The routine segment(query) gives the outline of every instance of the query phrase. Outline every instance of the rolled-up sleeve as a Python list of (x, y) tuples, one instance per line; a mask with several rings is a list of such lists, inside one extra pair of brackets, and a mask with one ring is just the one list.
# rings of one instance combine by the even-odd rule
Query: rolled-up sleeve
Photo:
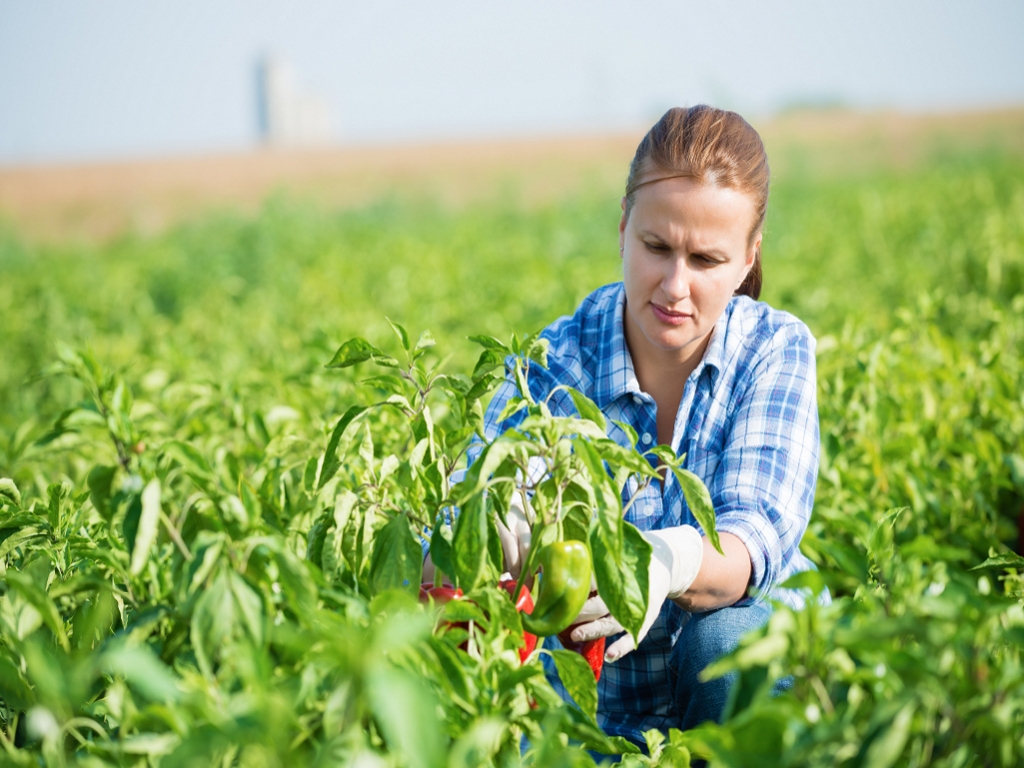
[(752, 368), (729, 421), (724, 447), (709, 488), (714, 506), (718, 531), (731, 533), (741, 539), (750, 553), (754, 594), (740, 601), (741, 605), (763, 598), (786, 570), (789, 561), (796, 553), (812, 512), (819, 457), (819, 429), (816, 396), (815, 341), (803, 325), (778, 331), (765, 346), (762, 357)]

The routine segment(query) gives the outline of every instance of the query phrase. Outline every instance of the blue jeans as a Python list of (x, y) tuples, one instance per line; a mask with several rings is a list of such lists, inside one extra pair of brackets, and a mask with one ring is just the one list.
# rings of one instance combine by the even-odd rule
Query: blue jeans
[[(704, 613), (684, 614), (685, 623), (673, 648), (669, 664), (669, 685), (672, 692), (674, 713), (679, 719), (678, 729), (687, 730), (709, 720), (721, 722), (732, 685), (737, 677), (735, 672), (705, 683), (698, 680), (699, 673), (712, 663), (735, 649), (743, 635), (766, 624), (772, 613), (770, 606), (760, 604), (752, 604), (744, 606), (731, 606)], [(789, 686), (780, 681), (776, 688)]]
[[(763, 603), (743, 606), (731, 606), (704, 613), (682, 614), (683, 625), (671, 653), (668, 672), (668, 682), (672, 696), (672, 708), (676, 721), (674, 727), (684, 730), (692, 729), (701, 723), (710, 720), (721, 723), (729, 696), (737, 675), (732, 673), (708, 682), (699, 681), (698, 676), (705, 668), (736, 648), (742, 636), (766, 624), (772, 613), (771, 607)], [(773, 695), (792, 686), (792, 680), (787, 678), (776, 682)], [(617, 764), (617, 759), (591, 751), (591, 755), (599, 765), (602, 760)], [(626, 736), (645, 752), (647, 748), (639, 739)], [(696, 768), (706, 763), (696, 759), (693, 764)]]

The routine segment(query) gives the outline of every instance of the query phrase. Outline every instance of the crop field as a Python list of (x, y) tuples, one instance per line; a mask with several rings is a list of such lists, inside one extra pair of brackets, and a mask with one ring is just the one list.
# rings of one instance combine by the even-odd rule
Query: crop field
[[(472, 162), (460, 165), (448, 196), (426, 181), (410, 195), (367, 181), (363, 194), (284, 189), (238, 205), (197, 193), (202, 210), (183, 205), (153, 228), (123, 226), (132, 216), (102, 211), (93, 230), (10, 204), (0, 240), (0, 760), (22, 766), (589, 766), (606, 755), (627, 765), (688, 766), (692, 757), (720, 766), (1021, 766), (1024, 760), (1024, 158), (1019, 112), (997, 142), (975, 124), (951, 122), (934, 142), (906, 138), (898, 151), (887, 133), (812, 141), (784, 122), (765, 134), (777, 163), (764, 245), (765, 300), (802, 318), (816, 335), (822, 457), (814, 514), (801, 548), (819, 568), (793, 585), (834, 598), (796, 612), (782, 608), (713, 671), (738, 675), (726, 722), (649, 738), (646, 751), (603, 734), (593, 721), (600, 691), (579, 655), (539, 649), (522, 660), (523, 622), (497, 580), (501, 567), (493, 523), (528, 456), (548, 456), (575, 496), (551, 502), (552, 530), (587, 542), (619, 616), (642, 616), (643, 585), (621, 573), (645, 555), (622, 520), (616, 482), (648, 465), (641, 455), (601, 443), (602, 415), (580, 400), (581, 420), (556, 424), (537, 406), (530, 440), (495, 442), (487, 469), (452, 487), (507, 353), (543, 358), (531, 336), (601, 285), (619, 279), (616, 227), (631, 141), (595, 142), (595, 156), (552, 168), (542, 152), (470, 181)], [(418, 602), (423, 530), (432, 536), (439, 565), (467, 594), (443, 607)], [(543, 676), (542, 656), (554, 664), (576, 704), (564, 704)], [(770, 697), (773, 681), (790, 674), (795, 684), (782, 696)]]

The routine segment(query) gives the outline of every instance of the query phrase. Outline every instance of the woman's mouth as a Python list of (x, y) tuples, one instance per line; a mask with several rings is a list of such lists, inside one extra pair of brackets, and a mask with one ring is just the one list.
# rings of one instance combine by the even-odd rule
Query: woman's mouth
[(673, 311), (652, 302), (651, 305), (653, 311), (658, 320), (669, 325), (680, 325), (692, 318), (692, 314), (688, 313)]

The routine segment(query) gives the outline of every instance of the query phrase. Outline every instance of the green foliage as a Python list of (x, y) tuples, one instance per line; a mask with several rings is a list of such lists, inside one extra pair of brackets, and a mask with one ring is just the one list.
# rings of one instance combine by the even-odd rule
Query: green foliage
[[(815, 512), (802, 549), (821, 569), (790, 584), (812, 596), (828, 586), (835, 602), (782, 610), (709, 673), (738, 675), (727, 722), (684, 733), (647, 733), (648, 755), (596, 729), (593, 678), (579, 657), (556, 653), (554, 661), (579, 708), (563, 704), (543, 677), (537, 655), (521, 665), (522, 624), (498, 579), (494, 522), (518, 490), (533, 493), (537, 542), (569, 538), (589, 543), (602, 593), (624, 627), (642, 622), (649, 550), (623, 518), (619, 489), (628, 476), (654, 479), (646, 457), (604, 439), (604, 417), (581, 393), (569, 392), (582, 419), (558, 419), (527, 397), (510, 405), (526, 412), (522, 427), (487, 446), (461, 486), (449, 486), (510, 354), (520, 388), (547, 351), (531, 334), (615, 275), (615, 192), (531, 211), (509, 204), (454, 213), (393, 203), (333, 216), (273, 199), (253, 221), (210, 218), (154, 239), (127, 238), (106, 247), (37, 250), (0, 237), (0, 749), (13, 765), (594, 765), (586, 750), (625, 754), (623, 765), (688, 765), (692, 755), (719, 765), (1018, 765), (1024, 762), (1024, 559), (1014, 553), (1024, 498), (1024, 169), (1014, 157), (953, 157), (912, 175), (775, 184), (765, 245), (766, 299), (806, 320), (817, 335), (822, 461)], [(469, 593), (435, 613), (416, 602), (421, 532), (431, 538), (435, 563)], [(674, 466), (694, 512), (710, 517), (702, 487)], [(549, 476), (531, 485), (530, 461), (544, 461)], [(416, 337), (389, 317), (434, 330)], [(773, 697), (774, 681), (788, 675), (793, 687)]]

